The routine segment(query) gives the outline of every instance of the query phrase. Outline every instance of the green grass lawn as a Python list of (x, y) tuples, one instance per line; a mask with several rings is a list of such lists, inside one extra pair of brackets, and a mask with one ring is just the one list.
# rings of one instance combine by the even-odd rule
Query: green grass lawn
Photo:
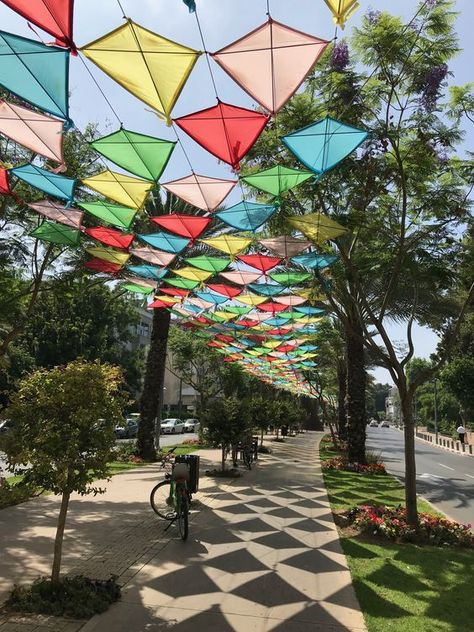
[[(470, 550), (399, 544), (388, 541), (371, 541), (366, 537), (341, 537), (341, 543), (347, 558), (357, 596), (364, 614), (369, 632), (469, 632), (474, 629), (474, 601), (472, 597), (474, 582), (474, 551)], [(350, 472), (324, 471), (324, 478), (333, 510), (348, 509), (353, 506), (367, 502), (374, 502), (392, 505), (404, 504), (404, 490), (399, 481), (391, 476), (363, 475)], [(419, 510), (437, 513), (428, 503), (419, 500)], [(321, 456), (323, 460), (336, 455), (321, 446)]]

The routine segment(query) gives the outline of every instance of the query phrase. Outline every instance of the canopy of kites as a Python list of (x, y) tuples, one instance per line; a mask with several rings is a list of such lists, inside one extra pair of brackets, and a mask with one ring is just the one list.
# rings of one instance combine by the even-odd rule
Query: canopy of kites
[[(301, 168), (286, 167), (279, 156), (272, 167), (239, 177), (239, 164), (272, 119), (302, 85), (330, 42), (273, 20), (269, 15), (265, 23), (213, 53), (202, 52), (168, 39), (128, 19), (114, 30), (79, 48), (73, 43), (74, 0), (0, 0), (27, 20), (56, 38), (54, 46), (0, 30), (0, 86), (16, 99), (0, 101), (0, 134), (32, 151), (32, 162), (0, 168), (0, 195), (14, 195), (11, 186), (17, 179), (42, 192), (45, 198), (27, 206), (45, 219), (30, 235), (46, 242), (83, 249), (87, 254), (84, 266), (92, 273), (108, 275), (129, 292), (143, 296), (149, 308), (170, 310), (176, 322), (208, 340), (208, 345), (259, 378), (296, 394), (312, 394), (304, 376), (317, 367), (317, 346), (311, 342), (325, 311), (311, 285), (315, 272), (331, 267), (337, 257), (320, 247), (345, 232), (345, 228), (319, 212), (289, 217), (287, 234), (269, 237), (264, 228), (292, 190), (306, 182), (310, 185), (356, 150), (365, 140), (368, 132), (327, 117), (281, 138), (282, 144), (301, 164)], [(90, 143), (103, 160), (105, 169), (81, 181), (64, 176), (63, 133), (73, 125), (69, 117), (69, 57), (81, 54), (160, 116), (166, 124), (176, 126), (233, 171), (233, 177), (226, 179), (191, 172), (178, 180), (161, 182), (162, 175), (175, 150), (176, 142), (121, 128)], [(222, 101), (175, 119), (172, 111), (199, 58), (206, 55), (210, 64), (217, 64), (257, 103), (252, 110)], [(194, 215), (174, 213), (150, 217), (148, 232), (133, 233), (137, 214), (141, 219), (149, 193), (159, 187), (197, 209)], [(324, 0), (333, 14), (335, 23), (342, 27), (359, 4), (354, 0)], [(238, 184), (243, 195), (240, 202), (226, 207), (225, 199)], [(197, 11), (194, 0), (184, 0), (191, 13)], [(89, 194), (85, 197), (77, 195), (79, 188)], [(90, 220), (83, 226), (86, 213)]]

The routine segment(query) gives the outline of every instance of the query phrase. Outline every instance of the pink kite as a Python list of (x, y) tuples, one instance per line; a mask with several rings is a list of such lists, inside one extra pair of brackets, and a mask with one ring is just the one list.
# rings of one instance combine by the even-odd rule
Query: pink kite
[(192, 215), (171, 214), (153, 217), (150, 220), (162, 228), (177, 235), (189, 238), (193, 241), (202, 234), (211, 222), (213, 218), (208, 218)]
[(172, 263), (172, 261), (176, 258), (176, 254), (172, 253), (168, 253), (151, 247), (143, 247), (139, 248), (132, 248), (129, 250), (130, 254), (149, 263), (156, 265), (165, 267)]
[(0, 104), (0, 133), (29, 149), (35, 153), (60, 163), (64, 168), (63, 143), (63, 135), (64, 121), (42, 114), (21, 106), (11, 104), (1, 99)]
[(85, 231), (86, 234), (106, 245), (121, 249), (128, 249), (133, 241), (135, 235), (122, 233), (121, 231), (112, 228), (98, 227), (88, 228)]
[(273, 300), (285, 306), (292, 306), (290, 307), (301, 305), (308, 301), (307, 299), (299, 296), (293, 295), (289, 295), (287, 296), (275, 296)]
[(74, 0), (0, 0), (5, 4), (18, 13), (28, 21), (36, 25), (56, 38), (55, 44), (62, 47), (70, 48), (73, 53), (76, 54), (76, 47), (73, 41), (73, 16)]
[(231, 282), (235, 283), (239, 285), (246, 285), (250, 283), (253, 283), (259, 279), (262, 273), (257, 273), (242, 271), (232, 271), (230, 272), (223, 272), (219, 275)]
[(218, 105), (175, 119), (176, 124), (200, 145), (214, 156), (238, 170), (240, 161), (254, 144), (267, 124), (269, 116), (262, 113), (218, 101)]
[(83, 212), (73, 208), (67, 208), (56, 202), (45, 199), (37, 202), (28, 204), (28, 207), (40, 214), (52, 220), (79, 230), (80, 230), (84, 213)]
[(162, 184), (162, 188), (195, 207), (210, 212), (216, 210), (235, 186), (238, 181), (207, 177), (195, 173), (180, 179)]
[(228, 46), (211, 55), (215, 60), (247, 93), (272, 114), (276, 114), (299, 88), (328, 45), (327, 41), (291, 28), (270, 18), (266, 23)]

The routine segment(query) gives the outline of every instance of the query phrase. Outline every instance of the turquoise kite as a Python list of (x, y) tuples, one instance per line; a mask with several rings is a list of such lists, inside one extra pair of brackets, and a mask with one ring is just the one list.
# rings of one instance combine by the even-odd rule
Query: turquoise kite
[(332, 169), (355, 150), (366, 140), (368, 133), (364, 130), (345, 124), (330, 117), (326, 118), (283, 137), (282, 140), (285, 145), (296, 157), (300, 162), (317, 174), (322, 174)]
[(127, 266), (127, 270), (138, 276), (146, 279), (159, 280), (163, 278), (169, 271), (165, 268), (161, 268), (150, 265), (143, 264), (139, 265), (131, 265)]
[(154, 247), (169, 253), (178, 254), (181, 252), (190, 244), (191, 240), (163, 232), (160, 232), (147, 235), (139, 235), (136, 237)]
[(255, 231), (265, 223), (278, 210), (274, 205), (268, 204), (262, 204), (243, 200), (241, 202), (214, 214), (222, 221), (228, 225), (239, 230), (248, 231)]
[(313, 252), (311, 252), (306, 254), (302, 254), (291, 258), (291, 262), (308, 268), (314, 270), (323, 269), (332, 265), (336, 261), (338, 257), (334, 255), (328, 255), (320, 254)]
[(31, 164), (27, 164), (22, 166), (11, 169), (10, 173), (30, 185), (44, 192), (49, 195), (71, 202), (73, 202), (76, 183), (75, 179), (55, 174), (47, 170)]
[(70, 53), (63, 48), (45, 45), (29, 39), (0, 30), (0, 85), (8, 91), (42, 110), (67, 121), (70, 125), (68, 97), (69, 63)]

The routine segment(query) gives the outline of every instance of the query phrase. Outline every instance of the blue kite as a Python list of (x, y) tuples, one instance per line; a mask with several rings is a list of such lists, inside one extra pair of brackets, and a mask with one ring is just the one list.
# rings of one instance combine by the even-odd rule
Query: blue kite
[(75, 179), (59, 175), (47, 170), (31, 164), (28, 164), (10, 169), (9, 172), (26, 183), (54, 197), (62, 199), (68, 202), (73, 202), (76, 183)]
[(184, 250), (189, 244), (191, 240), (167, 233), (163, 232), (159, 232), (146, 235), (138, 235), (138, 238), (151, 246), (169, 253), (178, 254)]
[(323, 269), (333, 264), (337, 259), (337, 255), (329, 255), (319, 254), (315, 252), (309, 252), (311, 253), (302, 254), (291, 258), (291, 262), (305, 267), (314, 270), (319, 269)]
[(150, 265), (127, 265), (127, 270), (138, 276), (148, 279), (159, 280), (163, 278), (168, 273), (168, 269)]
[(278, 210), (274, 205), (268, 204), (262, 204), (243, 200), (237, 204), (214, 214), (219, 217), (223, 222), (230, 226), (239, 230), (248, 231), (255, 231), (260, 227)]

